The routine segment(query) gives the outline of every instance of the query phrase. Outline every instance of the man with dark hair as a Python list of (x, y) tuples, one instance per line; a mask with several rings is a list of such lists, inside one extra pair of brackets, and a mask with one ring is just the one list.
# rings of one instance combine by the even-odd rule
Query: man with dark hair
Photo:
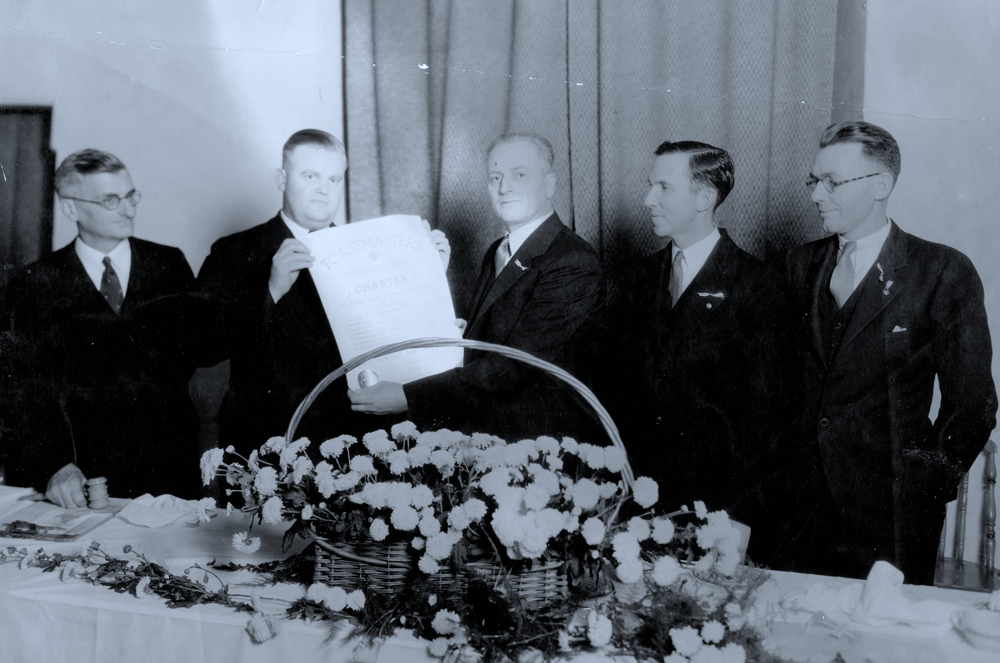
[(189, 332), (194, 323), (184, 294), (194, 285), (193, 273), (180, 250), (131, 237), (140, 196), (124, 164), (112, 154), (90, 149), (69, 155), (56, 170), (55, 183), (61, 212), (78, 226), (79, 236), (70, 244), (25, 268), (12, 280), (4, 298), (4, 321), (22, 343), (13, 380), (19, 385), (17, 403), (24, 417), (3, 442), (14, 460), (7, 480), (16, 485), (33, 485), (44, 490), (49, 500), (66, 507), (85, 506), (84, 485), (87, 477), (105, 476), (111, 496), (132, 497), (148, 492), (196, 497), (197, 417), (187, 391), (194, 364)]
[[(509, 133), (496, 138), (487, 155), (488, 188), (495, 211), (507, 233), (491, 245), (483, 259), (466, 338), (505, 345), (525, 351), (578, 375), (592, 359), (583, 346), (591, 335), (599, 301), (601, 269), (594, 249), (560, 221), (552, 202), (558, 177), (552, 170), (554, 155), (550, 142), (535, 134)], [(494, 353), (466, 350), (464, 366), (402, 385), (385, 381), (349, 394), (356, 410), (378, 414), (403, 412), (423, 430), (444, 427), (472, 432), (488, 432), (512, 441), (544, 434), (583, 434), (592, 431), (591, 419), (567, 387), (537, 369)]]
[(766, 533), (771, 523), (764, 512), (762, 492), (789, 418), (791, 396), (787, 297), (779, 275), (736, 245), (725, 230), (716, 227), (714, 213), (734, 186), (734, 164), (727, 151), (697, 141), (663, 142), (657, 149), (644, 202), (651, 214), (654, 233), (671, 241), (666, 248), (642, 260), (626, 285), (612, 321), (609, 346), (619, 348), (610, 371), (618, 376), (611, 399), (633, 463), (659, 481), (661, 504), (670, 509), (701, 498), (711, 510), (724, 509), (753, 528), (751, 556), (759, 563), (769, 562), (773, 537)]
[[(322, 378), (342, 364), (339, 350), (318, 293), (308, 270), (315, 259), (302, 239), (310, 232), (333, 226), (343, 198), (347, 157), (342, 142), (325, 131), (306, 129), (294, 133), (283, 146), (281, 167), (275, 173), (275, 184), (284, 196), (281, 211), (270, 221), (216, 241), (198, 276), (199, 291), (208, 299), (215, 314), (214, 361), (230, 360), (230, 379), (219, 416), (221, 446), (232, 445), (245, 455), (271, 437), (283, 434), (298, 404)], [(300, 434), (325, 438), (344, 433), (360, 434), (369, 423), (353, 413), (346, 395), (346, 379), (323, 392), (299, 427)], [(446, 268), (451, 251), (442, 231), (435, 230), (430, 233)]]
[[(887, 204), (900, 170), (899, 146), (891, 135), (878, 126), (858, 121), (832, 125), (825, 131), (807, 184), (829, 237), (793, 249), (788, 256), (788, 277), (806, 345), (804, 351), (809, 462), (815, 473), (805, 478), (800, 496), (808, 521), (794, 539), (792, 569), (863, 578), (876, 560), (887, 560), (902, 570), (908, 583), (931, 584), (945, 506), (994, 427), (997, 399), (991, 372), (991, 345), (980, 278), (968, 258), (952, 248), (922, 240), (901, 230), (887, 215)], [(935, 422), (929, 418), (935, 379), (940, 383), (941, 405)]]

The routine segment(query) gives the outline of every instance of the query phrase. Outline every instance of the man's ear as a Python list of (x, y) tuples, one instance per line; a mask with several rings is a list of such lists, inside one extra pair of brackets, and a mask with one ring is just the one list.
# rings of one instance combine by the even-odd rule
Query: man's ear
[(712, 186), (701, 186), (696, 198), (696, 208), (698, 212), (704, 212), (714, 210), (716, 199), (717, 201), (718, 193)]
[(876, 179), (875, 200), (883, 200), (887, 198), (892, 191), (895, 183), (893, 177), (890, 173), (881, 173)]
[(553, 172), (551, 172), (546, 175), (546, 195), (547, 199), (552, 199), (554, 196), (555, 189), (557, 181), (557, 175)]
[(274, 174), (274, 180), (277, 187), (279, 191), (284, 192), (286, 187), (287, 180), (287, 176), (286, 171), (282, 168), (278, 168)]
[(78, 218), (76, 207), (73, 200), (59, 198), (59, 205), (64, 216), (72, 222), (76, 222)]

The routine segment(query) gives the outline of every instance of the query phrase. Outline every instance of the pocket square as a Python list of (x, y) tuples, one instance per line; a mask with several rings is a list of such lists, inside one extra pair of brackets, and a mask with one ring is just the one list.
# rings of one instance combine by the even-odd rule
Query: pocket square
[(723, 292), (714, 293), (708, 292), (697, 292), (698, 296), (703, 297), (711, 297), (715, 298), (724, 299), (725, 297)]
[(901, 327), (897, 325), (898, 326), (894, 326), (893, 333), (904, 332), (908, 330), (904, 327)]

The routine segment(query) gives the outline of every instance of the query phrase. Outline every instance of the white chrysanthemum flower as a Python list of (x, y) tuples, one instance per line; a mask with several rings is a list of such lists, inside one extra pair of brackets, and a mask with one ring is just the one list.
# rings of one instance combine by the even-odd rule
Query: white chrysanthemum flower
[(223, 460), (224, 454), (224, 450), (220, 448), (216, 448), (206, 451), (202, 456), (200, 462), (200, 467), (204, 486), (208, 485), (215, 476), (217, 471)]
[(557, 455), (561, 449), (559, 443), (555, 438), (548, 436), (541, 436), (535, 440), (535, 447), (540, 453), (548, 455)]
[(279, 453), (285, 447), (285, 438), (282, 436), (270, 437), (261, 447), (261, 450), (266, 453), (271, 452)]
[(682, 572), (682, 568), (674, 556), (666, 555), (658, 558), (654, 565), (652, 573), (652, 578), (655, 583), (662, 587), (670, 585), (675, 582)]
[(652, 538), (655, 543), (662, 544), (668, 543), (673, 539), (675, 532), (675, 526), (673, 522), (670, 518), (660, 517), (653, 519), (653, 523)]
[(418, 439), (418, 444), (412, 447), (408, 452), (409, 461), (411, 468), (418, 468), (430, 462), (430, 457), (434, 449), (429, 445), (420, 445)]
[(431, 513), (421, 517), (419, 525), (419, 533), (425, 537), (430, 537), (438, 534), (441, 530), (440, 523), (436, 517)]
[(275, 494), (277, 490), (277, 471), (272, 467), (266, 466), (259, 469), (254, 480), (254, 487), (261, 497), (267, 497)]
[(650, 537), (650, 527), (648, 522), (640, 517), (636, 516), (629, 520), (627, 529), (640, 543)]
[(607, 447), (604, 451), (604, 460), (606, 469), (614, 473), (620, 473), (627, 463), (627, 456), (624, 450), (617, 447)]
[(697, 518), (702, 519), (707, 518), (708, 512), (707, 508), (704, 502), (697, 499), (694, 503), (694, 510)]
[(410, 503), (415, 509), (424, 509), (432, 504), (434, 497), (433, 492), (427, 485), (422, 485), (413, 486), (409, 493)]
[(607, 616), (600, 614), (595, 611), (591, 611), (588, 615), (588, 625), (587, 634), (590, 644), (595, 647), (602, 647), (606, 645), (610, 642), (613, 631), (613, 626), (611, 621)]
[(393, 439), (401, 441), (405, 439), (410, 439), (415, 438), (420, 434), (415, 424), (409, 421), (405, 421), (393, 425), (390, 430), (390, 434)]
[(623, 563), (639, 559), (641, 549), (639, 544), (634, 535), (626, 531), (616, 533), (612, 539), (612, 544), (614, 551), (613, 555), (618, 562)]
[(281, 522), (282, 518), (282, 510), (283, 504), (281, 498), (277, 496), (271, 496), (264, 504), (261, 511), (261, 516), (264, 522), (270, 524), (276, 524)]
[(307, 589), (307, 598), (322, 603), (328, 608), (336, 612), (341, 612), (347, 607), (348, 595), (346, 591), (340, 587), (330, 587), (320, 583), (314, 583)]
[(585, 443), (580, 443), (578, 454), (590, 468), (597, 470), (604, 469), (606, 464), (605, 457), (605, 448)]
[(676, 651), (684, 656), (690, 657), (695, 655), (702, 646), (702, 640), (698, 631), (693, 626), (686, 626), (682, 628), (673, 628), (669, 631), (669, 635)]
[(563, 450), (574, 455), (578, 454), (579, 450), (579, 443), (572, 438), (568, 437), (564, 437), (562, 441), (561, 446)]
[(742, 645), (734, 642), (730, 642), (720, 648), (722, 663), (746, 663), (746, 651)]
[(400, 475), (410, 469), (410, 458), (408, 452), (402, 449), (398, 449), (388, 454), (386, 461), (389, 467), (390, 472), (395, 475)]
[(247, 460), (248, 462), (248, 467), (251, 471), (255, 472), (260, 469), (259, 460), (259, 455), (258, 450), (255, 449), (251, 451), (250, 455)]
[(335, 492), (341, 492), (353, 489), (362, 479), (362, 474), (353, 470), (343, 474), (341, 474), (333, 477), (333, 487)]
[(394, 508), (391, 515), (390, 521), (393, 527), (400, 531), (411, 531), (418, 526), (420, 519), (419, 512), (409, 505), (405, 505)]
[(432, 621), (431, 626), (436, 632), (442, 635), (451, 635), (460, 627), (460, 618), (458, 614), (450, 610), (443, 609), (438, 611)]
[(428, 651), (433, 657), (443, 658), (447, 653), (450, 646), (449, 638), (445, 637), (438, 637), (431, 641), (428, 647)]
[(352, 471), (364, 476), (377, 474), (377, 471), (374, 467), (372, 457), (365, 455), (360, 455), (352, 458), (350, 462), (350, 468)]
[(383, 541), (387, 536), (389, 532), (389, 528), (385, 521), (379, 518), (375, 518), (371, 524), (370, 529), (370, 534), (373, 540), (378, 541)]
[(293, 484), (297, 484), (314, 469), (312, 462), (308, 456), (303, 455), (298, 457), (293, 461), (291, 479)]
[(363, 437), (362, 442), (372, 456), (381, 457), (396, 449), (394, 442), (390, 440), (387, 433), (383, 430), (368, 432)]
[(244, 554), (251, 554), (255, 552), (260, 548), (261, 542), (260, 537), (251, 537), (249, 531), (234, 534), (232, 538), (232, 544), (235, 549)]
[(339, 457), (344, 450), (357, 443), (357, 439), (349, 435), (341, 435), (335, 438), (327, 440), (320, 445), (320, 452), (323, 457), (328, 458), (334, 458)]
[(334, 480), (332, 473), (332, 466), (324, 460), (315, 466), (315, 481), (317, 488), (324, 498), (328, 498), (336, 491)]
[(254, 642), (259, 644), (270, 639), (279, 633), (280, 629), (280, 622), (275, 616), (269, 615), (265, 615), (259, 612), (254, 612), (247, 624), (246, 629)]
[(450, 476), (455, 465), (455, 457), (453, 453), (444, 449), (439, 449), (434, 451), (430, 454), (429, 461), (444, 476)]
[(138, 583), (135, 588), (135, 596), (140, 599), (144, 598), (150, 592), (149, 587), (151, 581), (149, 576), (143, 576)]
[(701, 632), (702, 639), (705, 643), (716, 644), (720, 643), (725, 635), (725, 626), (717, 620), (710, 620), (703, 625)]
[(640, 477), (635, 480), (633, 488), (633, 495), (637, 504), (643, 508), (648, 508), (654, 505), (658, 499), (658, 484), (652, 479), (648, 477)]
[(530, 510), (539, 510), (543, 509), (547, 506), (550, 496), (549, 492), (545, 487), (535, 484), (531, 484), (525, 489), (524, 506)]
[(446, 558), (450, 555), (455, 544), (461, 537), (452, 536), (450, 531), (427, 537), (426, 544), (426, 554), (437, 560), (442, 560)]
[(600, 491), (596, 483), (589, 479), (585, 478), (576, 482), (571, 488), (567, 489), (567, 493), (575, 505), (579, 506), (585, 511), (593, 509), (600, 498)]
[(587, 544), (591, 546), (597, 546), (602, 542), (605, 535), (606, 529), (604, 522), (595, 517), (590, 517), (584, 523), (581, 532)]
[(300, 516), (302, 520), (310, 520), (314, 515), (314, 513), (312, 505), (308, 503), (304, 503)]
[(208, 513), (208, 509), (215, 510), (216, 506), (216, 499), (208, 496), (197, 501), (196, 506), (196, 513), (199, 522), (209, 522), (211, 518)]
[(421, 572), (427, 575), (431, 575), (438, 572), (440, 569), (438, 562), (432, 557), (425, 553), (421, 558), (418, 564), (418, 567)]
[(281, 468), (284, 472), (292, 465), (301, 452), (309, 446), (310, 442), (309, 438), (300, 438), (281, 450), (279, 458)]
[(425, 540), (420, 537), (414, 537), (411, 542), (411, 546), (418, 551), (425, 549)]
[(477, 498), (471, 498), (464, 503), (463, 507), (467, 514), (471, 519), (473, 521), (481, 520), (487, 514), (487, 507), (484, 501)]
[(366, 598), (362, 590), (356, 589), (346, 595), (346, 608), (352, 610), (359, 611), (364, 608)]
[(621, 581), (627, 584), (636, 584), (643, 580), (643, 567), (640, 559), (633, 559), (619, 564), (615, 569)]

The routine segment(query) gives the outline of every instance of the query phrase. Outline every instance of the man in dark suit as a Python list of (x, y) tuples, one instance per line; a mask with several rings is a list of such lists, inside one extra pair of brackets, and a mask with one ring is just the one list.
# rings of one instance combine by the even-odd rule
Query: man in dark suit
[[(888, 560), (902, 570), (908, 583), (932, 583), (945, 502), (954, 498), (958, 483), (986, 442), (995, 424), (997, 401), (991, 370), (991, 346), (981, 281), (970, 260), (956, 250), (904, 233), (886, 214), (888, 199), (900, 171), (899, 146), (883, 128), (863, 122), (846, 122), (826, 128), (808, 183), (829, 237), (794, 249), (788, 255), (788, 276), (805, 339), (806, 415), (814, 473), (804, 482), (803, 499), (810, 517), (793, 548), (793, 569), (863, 578), (876, 560)], [(935, 377), (940, 383), (941, 405), (935, 421), (929, 419)]]
[(13, 408), (23, 415), (4, 442), (14, 460), (8, 480), (15, 485), (32, 485), (44, 489), (49, 500), (66, 507), (85, 506), (84, 485), (87, 477), (105, 476), (111, 496), (132, 497), (148, 492), (196, 497), (197, 418), (187, 390), (195, 361), (187, 340), (192, 320), (185, 293), (194, 285), (193, 273), (180, 250), (132, 237), (137, 204), (141, 199), (124, 164), (110, 153), (86, 149), (66, 157), (54, 176), (61, 211), (79, 227), (75, 241), (23, 269), (11, 282), (4, 298), (5, 317), (13, 334), (23, 341), (13, 381), (16, 385)]
[[(535, 134), (505, 134), (496, 139), (487, 156), (488, 186), (495, 210), (508, 232), (490, 246), (483, 260), (475, 296), (475, 306), (464, 337), (518, 348), (576, 374), (585, 369), (586, 351), (599, 300), (601, 269), (594, 249), (562, 223), (552, 207), (557, 177), (552, 170), (554, 155), (550, 142)], [(402, 385), (385, 381), (349, 394), (355, 410), (379, 414), (403, 412), (423, 430), (442, 427), (495, 434), (512, 441), (542, 434), (590, 434), (593, 429), (591, 418), (569, 389), (535, 368), (494, 353), (466, 350), (464, 366)]]
[(762, 491), (790, 417), (791, 367), (788, 339), (789, 307), (780, 275), (737, 246), (725, 231), (716, 227), (714, 214), (734, 186), (734, 165), (727, 151), (697, 141), (665, 142), (657, 148), (645, 202), (651, 213), (654, 233), (671, 241), (667, 247), (641, 261), (626, 287), (611, 329), (617, 329), (611, 340), (619, 350), (613, 369), (623, 376), (612, 397), (632, 461), (658, 480), (662, 504), (672, 508), (699, 498), (712, 510), (722, 509), (753, 528), (751, 556), (758, 562), (768, 562), (774, 537), (767, 532), (772, 522), (763, 514)]
[[(230, 360), (230, 379), (219, 416), (221, 446), (232, 445), (245, 456), (272, 436), (282, 435), (299, 403), (323, 377), (343, 363), (326, 313), (308, 269), (315, 259), (302, 240), (309, 232), (333, 226), (343, 197), (347, 159), (343, 143), (327, 132), (307, 128), (292, 135), (283, 147), (282, 166), (275, 173), (276, 186), (283, 194), (282, 210), (270, 221), (216, 241), (198, 276), (198, 287), (215, 312), (213, 361)], [(352, 412), (346, 396), (346, 379), (327, 389), (310, 409), (297, 432), (321, 439), (344, 433), (359, 434), (366, 432), (370, 422)], [(444, 234), (438, 229), (430, 233), (446, 267), (450, 251)]]

